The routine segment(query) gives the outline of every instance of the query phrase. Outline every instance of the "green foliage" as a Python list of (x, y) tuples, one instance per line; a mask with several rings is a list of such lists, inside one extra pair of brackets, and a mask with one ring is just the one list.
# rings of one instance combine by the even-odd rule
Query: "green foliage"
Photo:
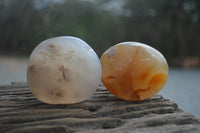
[[(81, 38), (93, 47), (99, 56), (109, 47), (117, 43), (124, 41), (136, 41), (148, 44), (159, 50), (167, 57), (168, 61), (173, 62), (174, 59), (181, 59), (190, 56), (200, 56), (199, 50), (200, 48), (200, 1), (196, 0), (175, 0), (171, 1), (167, 0), (112, 0), (108, 1), (102, 0), (95, 1), (85, 0), (63, 0), (59, 1), (51, 0), (44, 1), (34, 0), (4, 0), (0, 2), (0, 51), (8, 51), (26, 54), (30, 54), (34, 47), (47, 38), (58, 36), (75, 36)], [(117, 3), (117, 10), (111, 6)]]

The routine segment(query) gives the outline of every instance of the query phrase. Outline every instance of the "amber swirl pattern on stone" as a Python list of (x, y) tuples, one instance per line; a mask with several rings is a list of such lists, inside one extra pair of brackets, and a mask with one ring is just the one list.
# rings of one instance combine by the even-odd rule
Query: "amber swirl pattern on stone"
[(86, 43), (80, 39), (75, 37), (65, 36), (57, 37), (45, 40), (36, 47), (33, 51), (30, 57), (28, 65), (27, 74), (27, 79), (30, 89), (35, 96), (40, 100), (46, 103), (53, 104), (68, 104), (80, 102), (88, 98), (93, 95), (99, 84), (101, 79), (102, 70), (101, 69), (101, 64), (98, 57), (92, 48)]
[(102, 81), (106, 88), (113, 94), (119, 98), (126, 100), (133, 101), (139, 101), (144, 100), (151, 97), (159, 92), (162, 88), (166, 82), (168, 77), (168, 65), (166, 60), (160, 52), (153, 48), (147, 45), (141, 43), (133, 42), (124, 42), (113, 46), (104, 52), (100, 60), (102, 65)]

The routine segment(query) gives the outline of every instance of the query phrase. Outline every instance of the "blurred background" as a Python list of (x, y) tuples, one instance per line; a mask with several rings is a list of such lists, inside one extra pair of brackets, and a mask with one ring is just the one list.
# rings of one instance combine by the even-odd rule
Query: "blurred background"
[(145, 0), (0, 0), (0, 85), (8, 84), (13, 81), (26, 81), (26, 68), (28, 58), (33, 49), (41, 42), (46, 39), (57, 36), (76, 36), (87, 42), (96, 51), (99, 56), (109, 47), (120, 42), (127, 41), (133, 41), (145, 43), (159, 50), (166, 58), (169, 64), (170, 68), (169, 80), (163, 89), (160, 93), (165, 97), (177, 102), (180, 108), (187, 112), (189, 112), (200, 118), (200, 54), (200, 0)]

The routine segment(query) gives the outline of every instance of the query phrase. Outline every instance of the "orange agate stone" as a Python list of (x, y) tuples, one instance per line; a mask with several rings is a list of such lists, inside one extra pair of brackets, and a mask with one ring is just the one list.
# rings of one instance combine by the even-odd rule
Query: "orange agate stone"
[(113, 46), (104, 52), (100, 60), (102, 65), (102, 81), (104, 85), (110, 92), (116, 96), (121, 99), (132, 101), (139, 101), (144, 100), (151, 97), (159, 92), (162, 88), (166, 82), (168, 77), (168, 65), (166, 60), (160, 52), (153, 48), (147, 45), (141, 43), (133, 42), (124, 42)]

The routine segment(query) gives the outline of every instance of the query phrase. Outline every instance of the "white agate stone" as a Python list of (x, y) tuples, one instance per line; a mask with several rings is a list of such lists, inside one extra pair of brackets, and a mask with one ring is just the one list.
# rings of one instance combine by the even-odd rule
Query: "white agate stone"
[(62, 37), (57, 37), (45, 40), (36, 47), (33, 51), (29, 59), (28, 67), (27, 72), (27, 79), (30, 89), (35, 96), (40, 100), (46, 103), (53, 104), (70, 104), (80, 102), (90, 97), (94, 93), (98, 86), (101, 80), (101, 76), (102, 72), (101, 65), (98, 57), (94, 51), (87, 43), (80, 39), (75, 37), (67, 36), (60, 36)]

